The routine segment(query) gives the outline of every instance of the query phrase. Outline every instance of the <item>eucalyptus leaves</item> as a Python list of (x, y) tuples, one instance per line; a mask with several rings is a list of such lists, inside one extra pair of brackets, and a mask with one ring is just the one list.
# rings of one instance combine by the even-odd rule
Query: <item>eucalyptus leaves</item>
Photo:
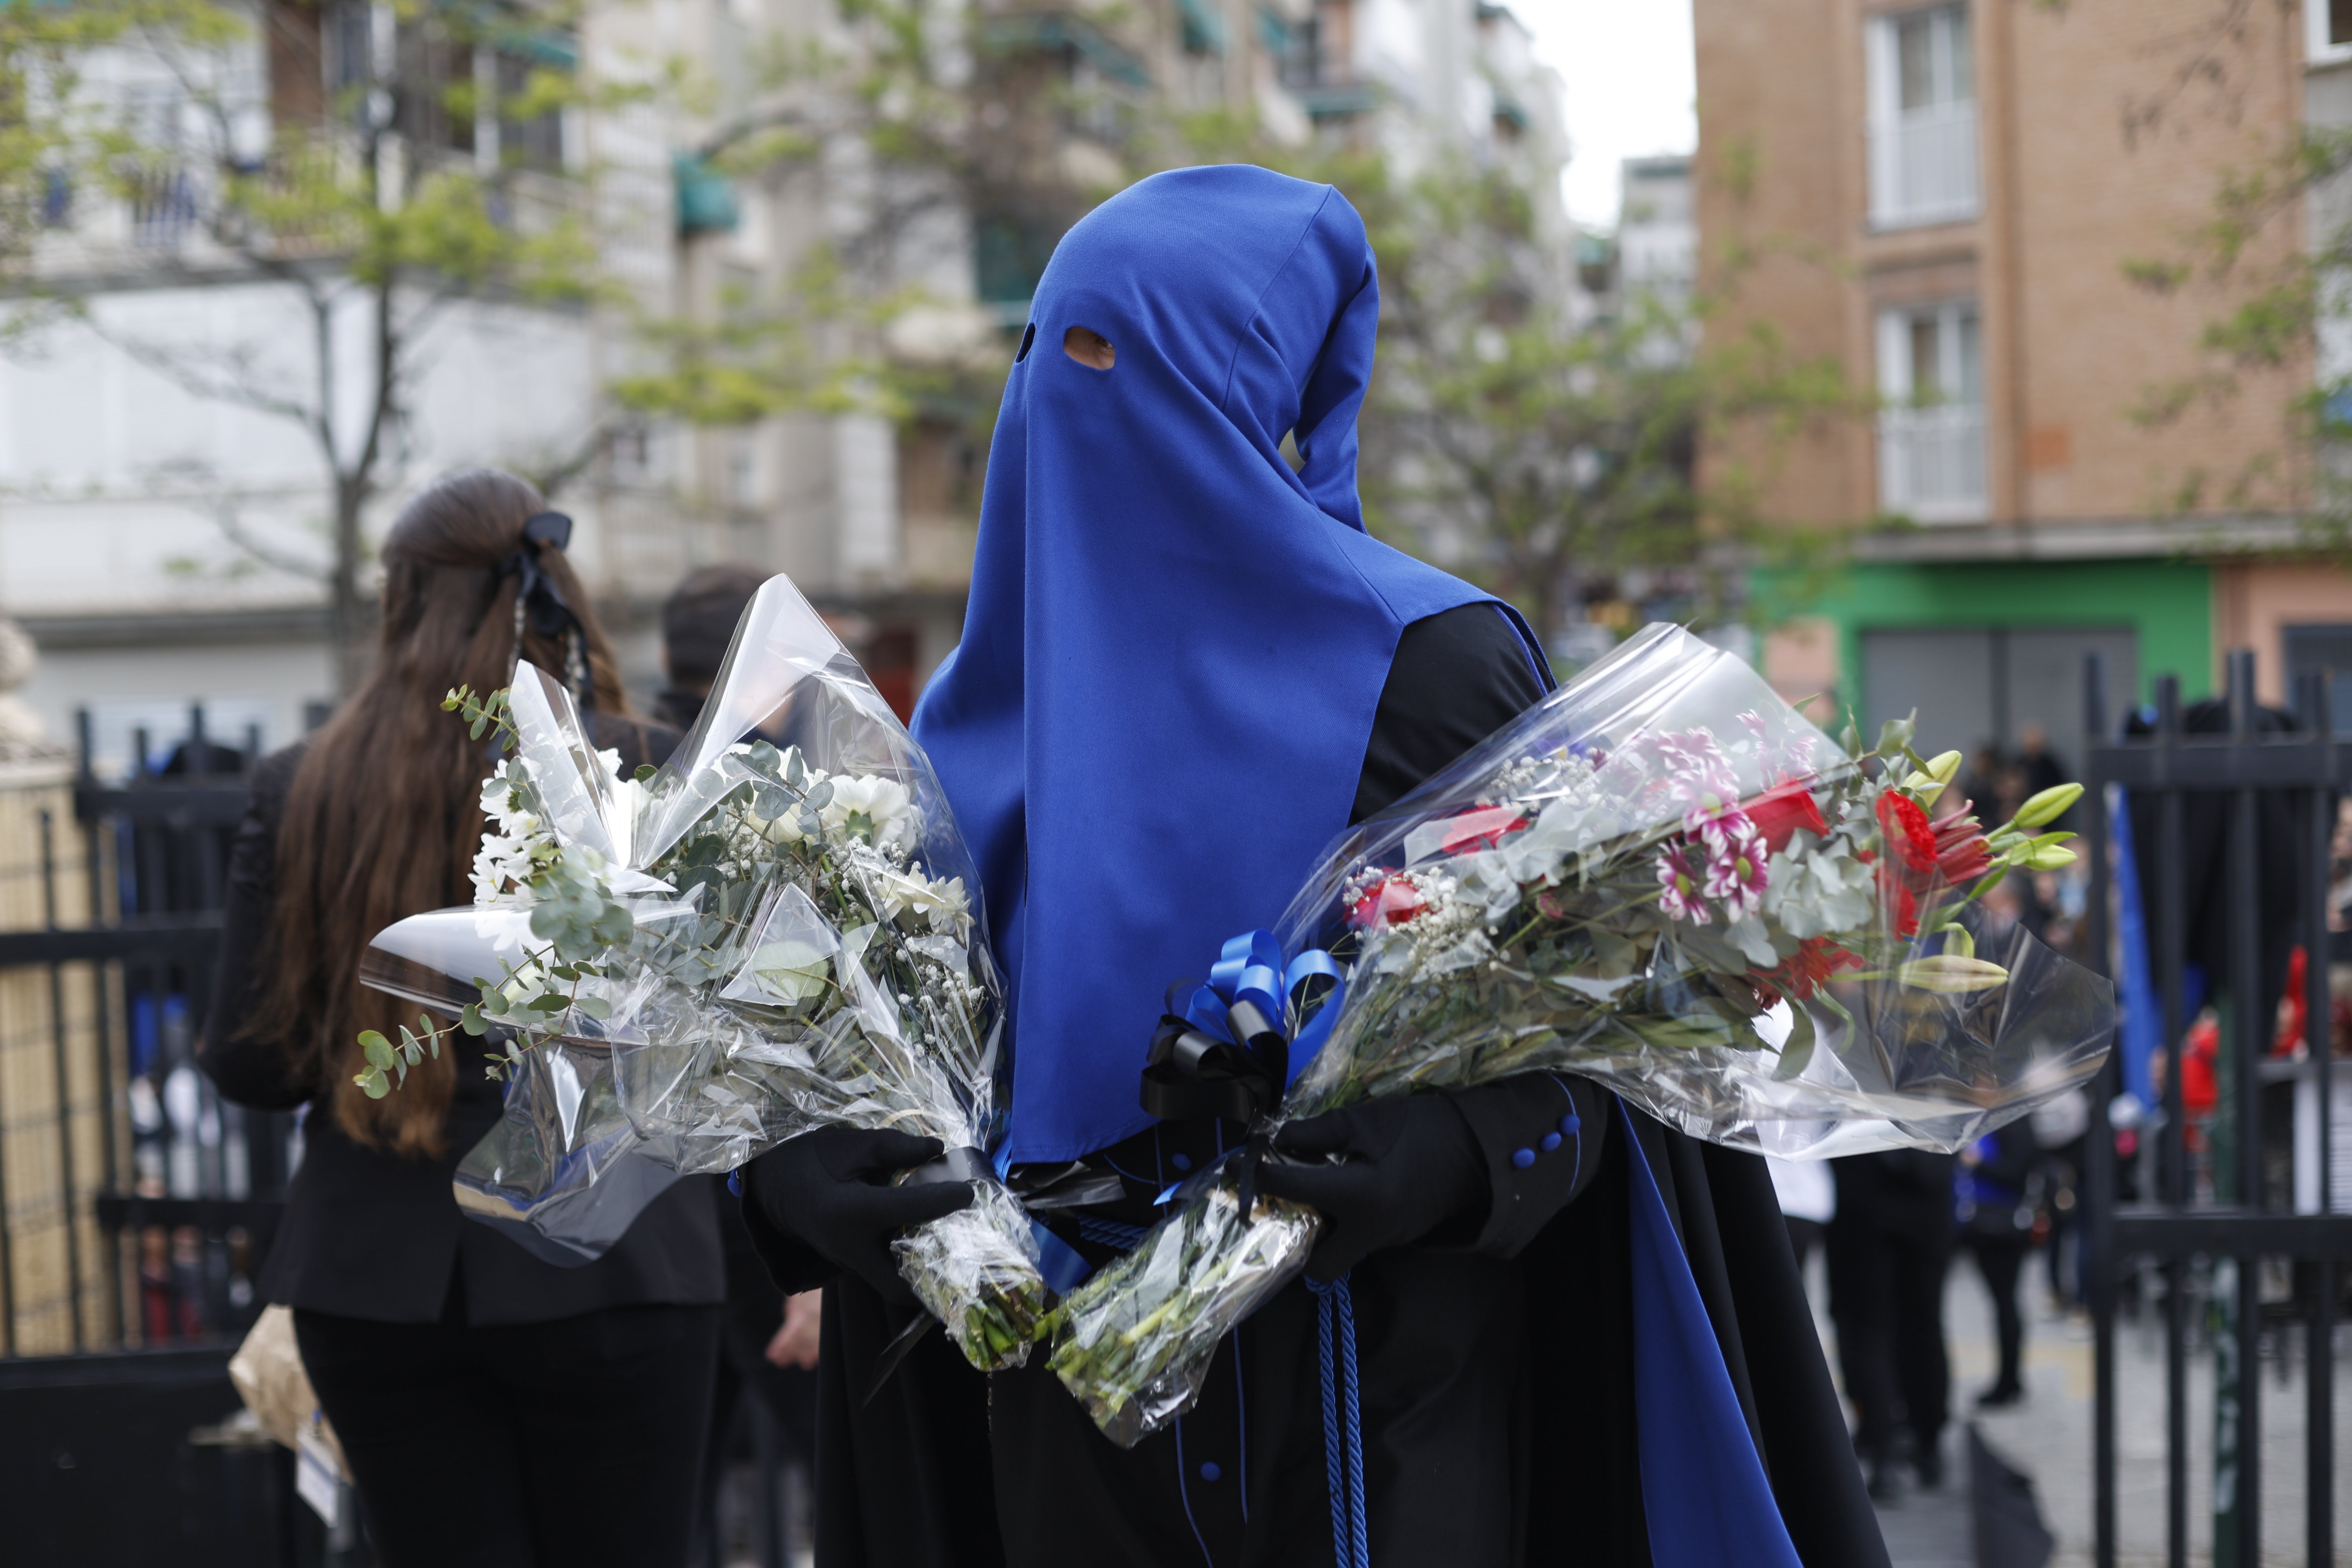
[[(487, 827), (473, 868), (474, 905), (414, 916), (377, 934), (361, 968), (367, 984), (457, 1016), (365, 1047), (367, 1092), (387, 1093), (449, 1033), (492, 1039), (491, 1074), (509, 1083), (501, 1126), (459, 1164), (460, 1207), (593, 1258), (672, 1174), (726, 1172), (814, 1126), (887, 1127), (937, 1139), (968, 1161), (996, 1136), (1001, 989), (972, 900), (970, 860), (928, 761), (814, 613), (779, 577), (753, 601), (703, 717), (667, 765), (624, 779), (616, 753), (598, 751), (562, 685), (524, 663), (505, 692), (451, 691), (444, 707), (503, 752), (482, 788)], [(992, 1175), (974, 1204), (898, 1239), (899, 1270), (977, 1366), (1018, 1363), (1049, 1300), (1026, 1217)]]
[[(401, 1025), (396, 1044), (374, 1029), (358, 1036), (367, 1067), (353, 1079), (370, 1098), (383, 1099), (425, 1057), (438, 1058), (444, 1036), (486, 1037), (493, 1026), (510, 1031), (502, 1049), (488, 1053), (487, 1077), (500, 1079), (525, 1050), (560, 1033), (559, 1022), (574, 1010), (599, 1022), (610, 1017), (610, 1003), (581, 986), (593, 978), (620, 979), (620, 966), (600, 961), (632, 937), (635, 921), (600, 879), (601, 858), (589, 849), (561, 850), (550, 834), (531, 784), (509, 758), (502, 758), (483, 785), (481, 807), (491, 822), (471, 871), (478, 906), (520, 902), (530, 907), (530, 931), (546, 944), (505, 961), (498, 977), (473, 977), (478, 998), (462, 1006), (456, 1025), (438, 1025), (421, 1013), (415, 1031)], [(459, 715), (475, 741), (493, 732), (510, 749), (518, 740), (507, 689), (479, 696), (462, 684), (447, 692), (441, 708)], [(617, 777), (617, 752), (598, 752), (598, 761)], [(640, 785), (655, 770), (643, 767), (635, 782)]]

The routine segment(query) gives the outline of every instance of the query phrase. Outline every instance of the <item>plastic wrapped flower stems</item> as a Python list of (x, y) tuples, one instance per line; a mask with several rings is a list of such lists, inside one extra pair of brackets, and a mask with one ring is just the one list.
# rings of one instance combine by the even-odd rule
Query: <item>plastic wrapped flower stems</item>
[(495, 729), (509, 744), (483, 793), (490, 825), (475, 868), (476, 905), (411, 917), (375, 937), (361, 972), (370, 984), (459, 1016), (457, 1027), (366, 1037), (368, 1092), (385, 1093), (420, 1056), (458, 1033), (500, 1039), (488, 1070), (509, 1080), (505, 1120), (458, 1167), (460, 1205), (528, 1236), (541, 1253), (596, 1257), (677, 1174), (730, 1171), (795, 1133), (833, 1124), (938, 1137), (980, 1198), (896, 1243), (903, 1276), (977, 1366), (1019, 1365), (1048, 1300), (1029, 1222), (979, 1155), (999, 1132), (1002, 987), (973, 899), (971, 860), (929, 762), (839, 641), (783, 576), (767, 583), (746, 611), (705, 711), (667, 765), (623, 779), (614, 752), (597, 753), (564, 687), (525, 662), (505, 693), (453, 692), (448, 704), (481, 735)]
[(1257, 1195), (1244, 1221), (1242, 1194), (1234, 1182), (1204, 1181), (1135, 1247), (1094, 1275), (1048, 1317), (1045, 1329), (1052, 1344), (1049, 1364), (1103, 1433), (1128, 1447), (1192, 1407), (1221, 1340), (1298, 1273), (1322, 1225), (1311, 1208), (1271, 1196)]
[[(1996, 935), (1979, 901), (2003, 877), (2066, 864), (2065, 834), (2044, 830), (2080, 794), (2076, 784), (2042, 793), (1991, 830), (1948, 794), (1959, 755), (1919, 756), (1907, 721), (1834, 744), (1738, 659), (1671, 626), (1652, 626), (1489, 741), (1332, 847), (1274, 932), (1236, 939), (1206, 985), (1162, 1026), (1171, 1060), (1285, 1057), (1289, 1088), (1260, 1118), (1251, 1149), (1262, 1152), (1277, 1126), (1374, 1096), (1466, 1086), (1538, 1069), (1584, 1075), (1691, 1136), (1790, 1158), (1816, 1158), (1900, 1145), (1950, 1152), (2088, 1080), (2105, 1056), (2115, 1021), (2112, 987), (2015, 928)], [(1303, 1266), (1313, 1230), (1263, 1199), (1241, 1220), (1247, 1157), (1223, 1165), (1130, 1257), (1096, 1275), (1056, 1309), (1050, 1363), (1108, 1433), (1129, 1443), (1188, 1408), (1216, 1341), (1244, 1311)], [(1196, 1240), (1166, 1263), (1166, 1235)]]

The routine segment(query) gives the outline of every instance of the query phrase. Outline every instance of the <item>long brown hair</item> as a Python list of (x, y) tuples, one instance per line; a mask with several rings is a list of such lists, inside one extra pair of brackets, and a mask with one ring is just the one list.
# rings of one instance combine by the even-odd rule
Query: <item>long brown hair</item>
[[(294, 776), (277, 839), (275, 912), (265, 995), (251, 1032), (283, 1046), (299, 1077), (315, 1072), (330, 1085), (336, 1124), (357, 1141), (410, 1154), (438, 1153), (457, 1070), (480, 1070), (470, 1037), (424, 1062), (386, 1099), (371, 1101), (352, 1080), (363, 1063), (355, 1036), (370, 1026), (392, 1033), (413, 1011), (357, 982), (357, 962), (373, 934), (408, 914), (469, 900), (467, 872), (485, 824), (478, 801), (488, 758), (460, 721), (439, 707), (446, 689), (462, 682), (483, 693), (508, 685), (517, 653), (516, 601), (522, 577), (501, 565), (525, 548), (525, 523), (546, 506), (536, 488), (507, 472), (476, 468), (446, 475), (412, 499), (395, 520), (381, 552), (384, 574), (378, 654), (369, 678), (311, 739)], [(594, 706), (607, 715), (626, 712), (612, 650), (562, 551), (540, 543), (537, 562), (579, 617)], [(521, 656), (559, 676), (567, 664), (561, 642), (525, 628)]]

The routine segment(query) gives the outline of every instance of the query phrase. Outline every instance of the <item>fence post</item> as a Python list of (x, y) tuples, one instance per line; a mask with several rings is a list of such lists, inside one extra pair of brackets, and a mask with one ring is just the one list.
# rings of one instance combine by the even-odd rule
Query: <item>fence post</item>
[[(2095, 1561), (2099, 1568), (2115, 1568), (2116, 1546), (2115, 1478), (2116, 1439), (2111, 1224), (2114, 1197), (2113, 1145), (2107, 1110), (2114, 1065), (2112, 1054), (2089, 1088), (2089, 1113), (2085, 1142), (2082, 1280), (2093, 1315), (2095, 1373), (2094, 1443)], [(2108, 804), (2103, 787), (2084, 813), (2089, 885), (2085, 907), (2085, 957), (2097, 973), (2113, 975), (2109, 944)], [(2094, 651), (2084, 656), (2084, 710), (2087, 733), (2103, 739), (2107, 729), (2104, 660)]]
[[(2314, 1100), (2318, 1212), (2325, 1215), (2331, 1208), (2330, 1167), (2333, 1025), (2326, 946), (2328, 891), (2331, 879), (2333, 837), (2337, 812), (2336, 791), (2323, 784), (2308, 792), (2305, 874), (2305, 894), (2300, 912), (2305, 947), (2304, 1047)], [(2315, 1563), (2331, 1561), (2333, 1542), (2333, 1345), (2336, 1270), (2332, 1258), (2313, 1258), (2302, 1282), (2311, 1292), (2305, 1321), (2306, 1436), (2306, 1558)], [(2324, 759), (2332, 765), (2335, 746), (2328, 671), (2306, 672), (2297, 682), (2298, 718)], [(2323, 777), (2334, 777), (2333, 765), (2323, 767)]]
[[(2157, 942), (2153, 960), (2160, 978), (2164, 1046), (2168, 1068), (2163, 1101), (2156, 1188), (2161, 1201), (2177, 1214), (2188, 1202), (2189, 1192), (2181, 1051), (2186, 1027), (2182, 985), (2186, 934), (2181, 856), (2183, 799), (2178, 790), (2165, 789), (2157, 795), (2157, 920), (2149, 923)], [(2187, 1568), (2189, 1432), (2187, 1389), (2188, 1306), (2185, 1288), (2190, 1272), (2187, 1259), (2168, 1255), (2163, 1263), (2167, 1297), (2167, 1548), (2168, 1568)], [(2179, 680), (2168, 673), (2156, 682), (2155, 761), (2158, 778), (2169, 783), (2180, 729)]]

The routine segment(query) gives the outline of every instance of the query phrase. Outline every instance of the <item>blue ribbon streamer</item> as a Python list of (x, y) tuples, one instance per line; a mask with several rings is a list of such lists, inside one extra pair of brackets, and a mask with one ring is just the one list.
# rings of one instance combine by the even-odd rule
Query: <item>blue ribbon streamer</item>
[(1637, 1447), (1645, 1514), (1655, 1568), (1802, 1568), (1770, 1488), (1690, 1267), (1632, 1122), (1619, 1106), (1630, 1172)]

